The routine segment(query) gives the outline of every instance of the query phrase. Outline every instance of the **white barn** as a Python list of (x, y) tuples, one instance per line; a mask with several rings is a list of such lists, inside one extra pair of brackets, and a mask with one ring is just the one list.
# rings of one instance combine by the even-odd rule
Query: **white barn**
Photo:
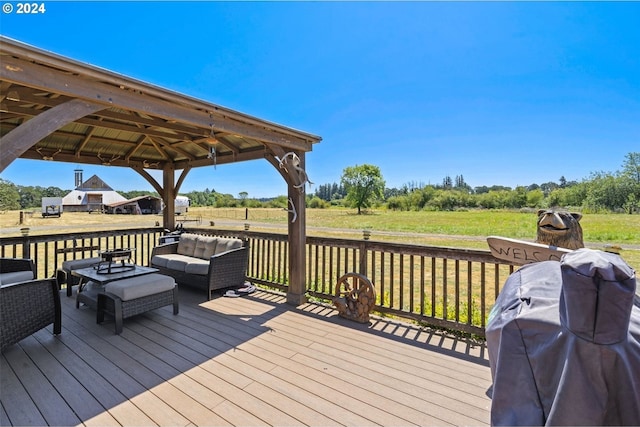
[(62, 199), (63, 208), (65, 212), (91, 212), (93, 211), (104, 212), (104, 206), (126, 201), (127, 199), (115, 191), (96, 175), (95, 175), (83, 182), (81, 172), (78, 176), (78, 171), (76, 171), (76, 183), (77, 187), (65, 196)]

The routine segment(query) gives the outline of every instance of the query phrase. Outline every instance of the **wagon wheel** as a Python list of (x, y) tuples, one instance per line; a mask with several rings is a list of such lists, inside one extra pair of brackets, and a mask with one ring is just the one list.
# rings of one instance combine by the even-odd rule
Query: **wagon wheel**
[[(367, 312), (373, 308), (376, 299), (374, 286), (366, 276), (358, 273), (347, 273), (339, 279), (335, 289), (335, 297), (343, 297), (353, 303), (359, 302), (359, 311), (366, 310)], [(362, 315), (362, 312), (357, 313)]]

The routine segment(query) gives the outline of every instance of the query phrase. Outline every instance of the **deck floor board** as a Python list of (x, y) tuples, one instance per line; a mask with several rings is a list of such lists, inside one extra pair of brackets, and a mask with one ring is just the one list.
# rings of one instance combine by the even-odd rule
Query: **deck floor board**
[(283, 295), (261, 291), (239, 298), (216, 298), (207, 302), (201, 292), (180, 288), (180, 313), (174, 316), (170, 306), (124, 320), (123, 334), (115, 335), (113, 319), (97, 325), (94, 311), (85, 307), (75, 309), (75, 298), (61, 293), (63, 309), (63, 333), (55, 338), (49, 326), (9, 348), (0, 356), (0, 425), (86, 425), (257, 426), (261, 425), (302, 426), (489, 425), (490, 400), (486, 393), (491, 381), (485, 345), (392, 319), (374, 317), (368, 326), (342, 319), (331, 306), (310, 303), (297, 307), (288, 306)]

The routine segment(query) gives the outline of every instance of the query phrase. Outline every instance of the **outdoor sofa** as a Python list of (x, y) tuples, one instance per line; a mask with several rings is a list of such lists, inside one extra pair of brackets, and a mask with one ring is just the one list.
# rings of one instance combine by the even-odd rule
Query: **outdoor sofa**
[(181, 233), (179, 241), (159, 245), (154, 248), (151, 255), (151, 267), (157, 268), (161, 274), (169, 275), (175, 279), (178, 284), (196, 287), (207, 291), (207, 300), (211, 299), (212, 292), (223, 289), (243, 286), (245, 282), (249, 251), (248, 241), (235, 238), (214, 237), (189, 233)]

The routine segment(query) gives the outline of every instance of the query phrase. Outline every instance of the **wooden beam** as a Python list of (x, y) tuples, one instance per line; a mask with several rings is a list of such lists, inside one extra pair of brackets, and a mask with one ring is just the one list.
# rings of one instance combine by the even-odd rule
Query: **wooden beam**
[(57, 68), (68, 74), (81, 75), (86, 78), (108, 83), (126, 89), (167, 100), (170, 102), (190, 105), (199, 110), (213, 112), (217, 115), (240, 121), (244, 123), (267, 127), (283, 134), (295, 136), (309, 142), (318, 142), (322, 139), (318, 136), (277, 124), (268, 122), (227, 108), (205, 102), (195, 98), (184, 95), (103, 69), (86, 64), (46, 51), (38, 49), (4, 37), (0, 35), (0, 52), (8, 56), (19, 58), (25, 58), (36, 63), (45, 64), (49, 68)]
[(163, 194), (163, 189), (161, 185), (156, 181), (154, 177), (147, 172), (141, 165), (131, 165), (133, 166), (129, 166), (138, 173), (146, 180), (150, 183), (158, 194), (161, 195)]
[(163, 210), (163, 226), (165, 229), (174, 230), (175, 226), (175, 202), (176, 194), (174, 184), (175, 182), (174, 169), (172, 164), (166, 164), (163, 170), (163, 191), (160, 193), (166, 207)]
[(76, 148), (75, 151), (75, 155), (80, 158), (80, 154), (91, 138), (96, 130), (96, 128), (94, 127), (89, 127), (87, 131), (86, 131), (83, 139), (80, 143)]
[(237, 154), (230, 153), (226, 154), (217, 154), (215, 163), (213, 159), (205, 158), (190, 161), (184, 160), (176, 161), (175, 164), (176, 169), (183, 169), (187, 167), (191, 167), (214, 166), (214, 164), (221, 165), (230, 163), (260, 159), (266, 158), (264, 149), (255, 149), (243, 151)]
[(139, 136), (138, 140), (136, 142), (135, 146), (130, 149), (124, 157), (127, 162), (131, 159), (132, 155), (143, 145), (147, 137), (144, 134)]
[[(37, 116), (15, 128), (5, 135), (0, 140), (0, 144), (2, 155), (0, 158), (0, 173), (17, 158), (39, 141), (62, 127), (86, 115), (104, 108), (102, 104), (81, 100), (72, 100), (66, 103), (50, 109), (41, 113)], [(4, 65), (0, 68), (4, 69)]]
[(179, 190), (185, 179), (187, 175), (190, 171), (192, 167), (186, 167), (188, 168), (184, 168), (180, 176), (179, 177), (178, 181), (175, 186), (175, 195), (177, 196), (179, 192)]
[(241, 135), (267, 143), (302, 151), (310, 151), (313, 141), (273, 129), (266, 123), (261, 125), (251, 124), (226, 117), (215, 110), (215, 105), (210, 112), (195, 109), (190, 107), (111, 84), (94, 81), (35, 63), (8, 56), (4, 56), (0, 73), (0, 79), (14, 83), (21, 84), (64, 95), (127, 110), (144, 112), (146, 115), (159, 117), (168, 120), (174, 120), (207, 129), (213, 127), (217, 131)]
[[(115, 122), (111, 120), (108, 121), (104, 118), (112, 116), (108, 114), (100, 113), (97, 119), (86, 117), (76, 120), (77, 123), (84, 124), (93, 127), (97, 127), (153, 136), (172, 139), (189, 141), (193, 138), (201, 136), (201, 132), (196, 129), (192, 130), (192, 135), (188, 135), (184, 132), (180, 133), (170, 132), (161, 130), (163, 124), (157, 123), (151, 127), (148, 123), (148, 120), (144, 120), (145, 123), (141, 123), (142, 118), (130, 116), (128, 118), (130, 124)], [(4, 104), (6, 111), (12, 113), (30, 117), (36, 116), (43, 111), (34, 107), (22, 107), (5, 102)], [(51, 104), (59, 105), (63, 103), (53, 103)], [(102, 110), (103, 112), (109, 110)]]
[(193, 160), (196, 158), (192, 154), (186, 151), (179, 147), (177, 143), (172, 143), (164, 140), (160, 138), (152, 138), (149, 136), (146, 137), (151, 141), (154, 142), (154, 145), (162, 146), (165, 151), (168, 149), (176, 152), (185, 156), (189, 160)]

